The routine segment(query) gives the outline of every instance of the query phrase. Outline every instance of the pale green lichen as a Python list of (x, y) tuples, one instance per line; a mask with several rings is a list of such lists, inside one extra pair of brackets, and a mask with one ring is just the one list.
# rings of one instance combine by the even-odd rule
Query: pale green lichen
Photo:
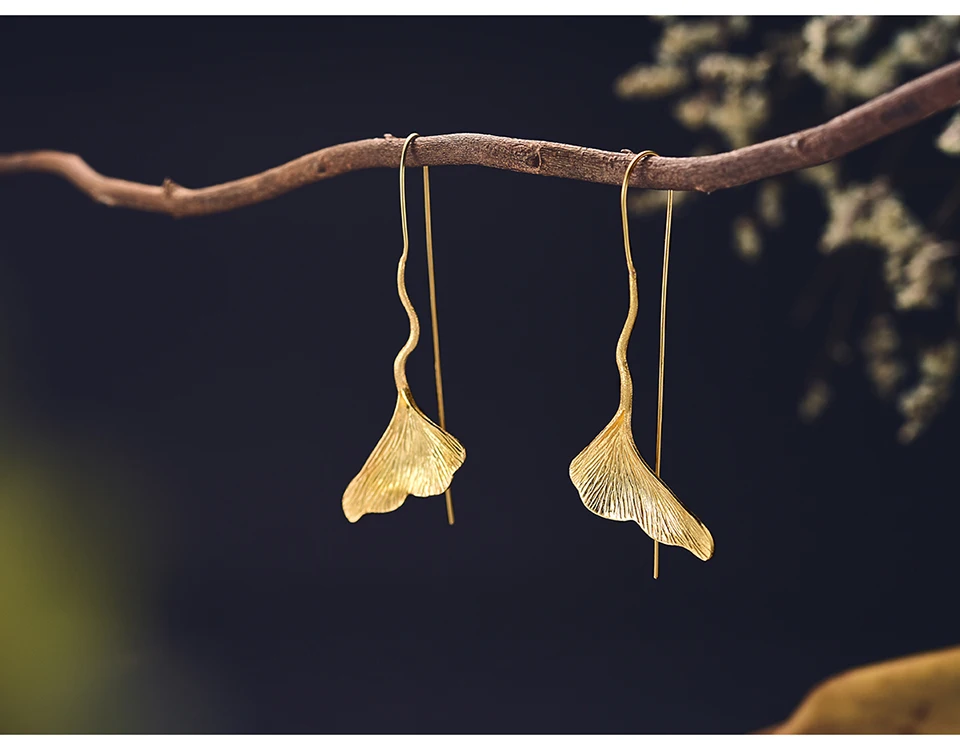
[(841, 188), (826, 188), (827, 204), (830, 215), (820, 241), (821, 251), (831, 253), (842, 247), (857, 243), (870, 245), (883, 251), (885, 280), (893, 295), (895, 307), (901, 310), (938, 307), (942, 294), (954, 287), (954, 272), (949, 260), (955, 255), (952, 245), (937, 238), (927, 231), (881, 177), (866, 185), (854, 184)]
[(960, 347), (956, 339), (951, 338), (937, 345), (924, 349), (919, 359), (920, 376), (918, 382), (910, 389), (901, 394), (898, 407), (905, 420), (898, 433), (899, 438), (903, 443), (911, 442), (928, 426), (934, 416), (940, 412), (950, 397), (953, 384), (956, 378)]
[(624, 99), (651, 99), (676, 94), (687, 88), (695, 78), (708, 89), (685, 98), (675, 107), (675, 115), (688, 129), (697, 130), (709, 127), (719, 133), (732, 148), (740, 147), (748, 144), (758, 128), (768, 119), (768, 97), (761, 86), (774, 60), (765, 52), (755, 59), (722, 51), (731, 40), (748, 33), (750, 25), (748, 17), (737, 17), (693, 22), (668, 17), (660, 19), (665, 25), (656, 53), (656, 64), (639, 64), (618, 78), (614, 86), (616, 93)]
[(765, 123), (769, 115), (767, 95), (759, 91), (730, 87), (725, 89), (719, 102), (709, 95), (701, 92), (686, 97), (678, 102), (674, 111), (676, 118), (686, 127), (691, 130), (700, 130), (710, 128), (721, 134), (731, 148), (742, 148), (753, 142), (756, 131)]
[(690, 76), (685, 68), (669, 65), (639, 65), (617, 78), (615, 85), (615, 93), (622, 98), (635, 98), (639, 99), (658, 98), (674, 93), (684, 88), (689, 84)]
[(945, 61), (955, 45), (956, 33), (960, 25), (960, 16), (939, 16), (928, 19), (914, 28), (899, 32), (893, 42), (894, 55), (900, 65), (915, 68), (931, 68)]
[(746, 33), (750, 23), (742, 17), (735, 18), (730, 21), (720, 20), (693, 22), (669, 22), (665, 27), (657, 49), (657, 60), (661, 63), (678, 63), (689, 59), (704, 51), (723, 48), (730, 38)]
[[(654, 190), (636, 191), (628, 197), (628, 206), (630, 211), (639, 215), (646, 215), (663, 212), (666, 208), (668, 191)], [(673, 203), (675, 209), (691, 200), (695, 194), (690, 192), (680, 191), (675, 191)]]
[(783, 186), (780, 181), (773, 179), (767, 179), (760, 184), (757, 197), (757, 214), (761, 222), (768, 228), (779, 228), (784, 222), (783, 198)]
[(898, 354), (900, 339), (892, 316), (888, 314), (879, 314), (871, 319), (861, 345), (861, 349), (866, 363), (867, 373), (878, 395), (882, 398), (887, 399), (893, 396), (906, 374), (906, 368)]
[(732, 86), (725, 88), (723, 97), (720, 103), (709, 110), (706, 122), (723, 136), (731, 148), (743, 148), (755, 142), (757, 133), (769, 118), (769, 96), (762, 90)]
[(936, 141), (937, 148), (948, 155), (955, 156), (960, 155), (960, 109), (954, 113), (952, 118), (949, 122)]
[(876, 29), (878, 20), (876, 16), (841, 16), (837, 17), (825, 17), (818, 19), (814, 19), (809, 23), (807, 28), (813, 25), (831, 25), (832, 42), (837, 49), (852, 53), (858, 49)]
[(950, 261), (957, 253), (951, 244), (928, 237), (908, 252), (894, 256), (889, 256), (886, 265), (887, 282), (894, 289), (896, 308), (903, 310), (921, 308), (931, 309), (937, 306), (942, 294), (954, 288), (955, 284), (955, 272)]
[(801, 420), (807, 423), (815, 421), (824, 411), (832, 399), (832, 390), (828, 383), (821, 379), (815, 379), (808, 387), (798, 406), (798, 414)]
[(844, 55), (831, 56), (834, 47), (848, 53), (854, 51), (866, 40), (874, 26), (874, 20), (861, 17), (816, 17), (808, 21), (802, 31), (805, 48), (798, 61), (799, 67), (822, 85), (833, 102), (840, 102), (846, 95), (861, 98), (871, 98), (896, 85), (896, 71), (889, 63), (890, 58), (884, 58), (866, 66), (858, 66)]
[(822, 189), (832, 188), (838, 186), (840, 179), (838, 162), (828, 162), (828, 163), (799, 171), (795, 174), (799, 179)]
[(762, 251), (762, 237), (754, 219), (748, 216), (740, 216), (735, 219), (733, 225), (733, 244), (739, 256), (749, 262), (755, 262), (759, 257)]
[(689, 130), (701, 130), (707, 125), (713, 103), (708, 96), (702, 93), (698, 93), (684, 98), (677, 103), (674, 109), (674, 116)]
[[(743, 44), (733, 51), (731, 43), (751, 33), (749, 18), (692, 19), (667, 16), (658, 19), (664, 27), (651, 62), (635, 67), (616, 81), (617, 95), (627, 99), (673, 98), (673, 115), (682, 126), (700, 136), (695, 151), (703, 153), (742, 147), (787, 131), (773, 122), (775, 101), (783, 100), (797, 84), (816, 83), (823, 93), (823, 110), (809, 125), (828, 119), (840, 109), (876, 96), (960, 53), (960, 16), (894, 19), (871, 16), (815, 17), (799, 22), (795, 30), (768, 35), (759, 54), (742, 54)], [(941, 309), (956, 290), (954, 245), (923, 224), (881, 173), (866, 183), (846, 178), (842, 163), (834, 162), (756, 185), (752, 211), (734, 218), (731, 225), (732, 244), (742, 259), (755, 262), (764, 248), (764, 233), (785, 226), (786, 184), (814, 187), (821, 196), (828, 215), (819, 242), (821, 253), (835, 254), (856, 246), (868, 246), (880, 255), (880, 267), (893, 313), (874, 314), (862, 344), (866, 374), (879, 396), (890, 399), (902, 388), (909, 366), (926, 373), (934, 356), (947, 357), (939, 348), (920, 350), (897, 343), (896, 351), (885, 351), (876, 338), (896, 330), (900, 311)], [(913, 439), (948, 398), (949, 390), (927, 373), (911, 390), (900, 394), (905, 421), (900, 438)], [(832, 397), (829, 384), (823, 375), (812, 382), (799, 411), (804, 419), (815, 419)], [(960, 156), (960, 114), (957, 110), (936, 137), (934, 146), (946, 155)], [(651, 192), (631, 198), (630, 209), (641, 214), (663, 209), (665, 193)], [(831, 340), (827, 354), (832, 361), (850, 358), (850, 347), (844, 340)], [(949, 206), (945, 205), (936, 215), (941, 227)]]
[(875, 20), (861, 17), (816, 17), (807, 22), (802, 33), (806, 47), (799, 60), (799, 66), (823, 86), (832, 106), (841, 105), (846, 98), (863, 99), (872, 98), (893, 88), (908, 70), (927, 69), (942, 63), (950, 53), (958, 23), (956, 15), (929, 18), (912, 28), (900, 31), (889, 46), (884, 49), (868, 64), (859, 65), (851, 60), (849, 54), (857, 49), (869, 36), (875, 27)]
[(720, 83), (730, 86), (742, 87), (751, 84), (758, 84), (763, 82), (770, 71), (772, 62), (765, 54), (755, 58), (718, 52), (704, 55), (695, 66), (698, 79), (706, 83)]

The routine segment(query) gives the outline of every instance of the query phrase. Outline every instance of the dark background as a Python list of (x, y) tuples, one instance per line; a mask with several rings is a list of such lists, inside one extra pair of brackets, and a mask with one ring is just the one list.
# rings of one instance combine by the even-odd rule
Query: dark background
[[(707, 564), (678, 548), (663, 548), (660, 581), (651, 580), (651, 542), (636, 525), (611, 523), (586, 512), (567, 476), (569, 462), (612, 417), (618, 397), (614, 350), (627, 305), (617, 188), (475, 168), (436, 168), (431, 176), (448, 427), (469, 454), (453, 485), (458, 524), (448, 529), (441, 499), (410, 498), (398, 512), (348, 524), (339, 497), (383, 432), (395, 402), (391, 363), (407, 332), (394, 280), (401, 244), (395, 170), (357, 171), (233, 213), (181, 220), (96, 205), (64, 181), (37, 174), (0, 179), (2, 311), (10, 430), (57, 435), (58, 445), (94, 445), (138, 491), (87, 523), (116, 524), (136, 554), (113, 562), (130, 573), (137, 613), (114, 652), (118, 695), (136, 695), (137, 711), (71, 728), (160, 732), (744, 732), (781, 721), (817, 680), (854, 665), (956, 642), (954, 456), (960, 421), (954, 404), (914, 445), (898, 445), (896, 410), (873, 397), (859, 362), (834, 374), (837, 399), (813, 427), (801, 424), (796, 407), (825, 336), (830, 304), (803, 330), (790, 326), (790, 314), (822, 260), (815, 249), (825, 209), (811, 193), (788, 201), (789, 228), (770, 236), (760, 262), (744, 264), (729, 247), (729, 221), (745, 204), (745, 188), (703, 198), (674, 215), (662, 471), (675, 492), (712, 529), (718, 552)], [(158, 185), (166, 176), (193, 188), (246, 176), (331, 144), (384, 134), (475, 132), (683, 155), (695, 145), (662, 104), (619, 101), (611, 88), (616, 75), (651, 56), (659, 27), (643, 18), (305, 19), (8, 19), (1, 20), (0, 152), (52, 147), (79, 154), (105, 175)], [(653, 456), (662, 216), (632, 221), (641, 306), (630, 352), (636, 390), (635, 434), (641, 453)], [(428, 320), (419, 170), (409, 170), (412, 251), (407, 280), (422, 320)], [(429, 328), (407, 368), (417, 400), (435, 415)], [(859, 157), (875, 161), (886, 146), (877, 143)]]

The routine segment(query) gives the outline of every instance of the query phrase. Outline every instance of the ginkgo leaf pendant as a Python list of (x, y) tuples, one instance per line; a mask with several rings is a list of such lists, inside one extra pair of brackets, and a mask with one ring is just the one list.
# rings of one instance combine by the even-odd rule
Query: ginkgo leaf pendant
[(684, 547), (702, 560), (708, 560), (714, 553), (714, 540), (708, 529), (680, 503), (663, 481), (658, 478), (642, 459), (636, 447), (632, 433), (630, 413), (620, 410), (605, 428), (570, 464), (570, 477), (587, 509), (600, 516), (615, 521), (634, 521), (653, 539), (663, 544)]
[[(407, 359), (416, 347), (420, 337), (420, 323), (406, 288), (405, 271), (409, 250), (405, 193), (405, 158), (410, 144), (418, 134), (414, 133), (405, 139), (400, 158), (400, 199), (403, 248), (397, 268), (397, 287), (400, 300), (407, 314), (410, 328), (408, 338), (394, 360), (394, 378), (397, 391), (396, 407), (387, 428), (359, 472), (349, 484), (342, 498), (343, 515), (352, 523), (368, 513), (386, 513), (398, 509), (409, 495), (428, 497), (445, 493), (452, 483), (453, 475), (464, 463), (466, 455), (464, 447), (450, 434), (425, 416), (413, 399), (405, 371)], [(439, 370), (439, 343), (434, 339), (437, 373), (438, 401), (441, 422), (444, 422)], [(428, 260), (430, 264), (429, 201), (428, 179), (425, 167), (425, 211), (427, 220)], [(448, 523), (453, 523), (452, 506), (448, 495)]]
[(643, 158), (656, 154), (651, 151), (643, 151), (632, 158), (624, 173), (620, 198), (625, 257), (628, 273), (629, 304), (627, 316), (617, 343), (616, 362), (620, 378), (620, 402), (616, 414), (603, 430), (570, 464), (569, 475), (586, 508), (599, 516), (616, 521), (635, 521), (654, 541), (654, 578), (658, 577), (659, 560), (658, 543), (683, 547), (702, 560), (709, 560), (714, 554), (714, 539), (704, 524), (684, 507), (659, 477), (662, 412), (666, 290), (673, 192), (668, 192), (661, 303), (660, 334), (660, 372), (658, 406), (656, 472), (652, 471), (637, 451), (632, 429), (633, 385), (626, 354), (638, 311), (637, 280), (630, 247), (627, 205), (627, 194), (631, 171)]
[(408, 495), (427, 497), (442, 494), (450, 486), (455, 472), (464, 463), (466, 455), (464, 447), (451, 435), (439, 427), (420, 411), (408, 390), (399, 392), (393, 416), (386, 430), (359, 473), (349, 484), (343, 496), (343, 511), (349, 521), (355, 522), (364, 514), (390, 512), (400, 507)]

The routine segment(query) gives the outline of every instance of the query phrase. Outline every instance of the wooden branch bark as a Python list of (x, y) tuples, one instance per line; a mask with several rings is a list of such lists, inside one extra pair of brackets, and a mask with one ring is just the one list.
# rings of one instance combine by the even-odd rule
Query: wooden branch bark
[[(960, 60), (937, 69), (816, 127), (722, 154), (688, 158), (650, 157), (633, 172), (630, 185), (646, 188), (710, 192), (825, 163), (960, 103)], [(0, 174), (43, 172), (59, 175), (102, 204), (181, 216), (220, 213), (274, 198), (297, 188), (355, 170), (398, 166), (403, 139), (386, 136), (327, 147), (256, 175), (201, 189), (187, 189), (168, 179), (159, 187), (102, 176), (75, 154), (53, 151), (0, 154)], [(475, 165), (517, 172), (615, 185), (619, 184), (632, 155), (556, 143), (468, 133), (419, 137), (410, 145), (407, 166)], [(641, 147), (657, 147), (646, 142)]]

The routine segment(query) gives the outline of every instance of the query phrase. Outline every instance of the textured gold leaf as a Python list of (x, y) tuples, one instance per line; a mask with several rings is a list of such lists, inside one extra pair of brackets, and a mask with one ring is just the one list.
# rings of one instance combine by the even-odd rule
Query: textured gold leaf
[(636, 273), (631, 254), (627, 208), (627, 195), (631, 171), (645, 156), (656, 155), (651, 151), (643, 151), (635, 156), (625, 171), (621, 189), (621, 212), (625, 256), (628, 273), (629, 306), (626, 320), (617, 343), (616, 361), (620, 377), (620, 405), (614, 417), (604, 429), (571, 463), (569, 471), (571, 479), (587, 509), (604, 518), (619, 521), (634, 520), (654, 541), (654, 578), (658, 577), (658, 543), (683, 547), (702, 560), (709, 560), (714, 552), (714, 540), (708, 529), (681, 504), (659, 477), (663, 386), (666, 291), (673, 198), (673, 191), (668, 191), (660, 322), (660, 375), (658, 408), (656, 473), (652, 471), (639, 454), (632, 433), (633, 386), (627, 356), (628, 344), (638, 313), (638, 295)]
[(678, 501), (666, 484), (655, 475), (640, 456), (634, 441), (628, 412), (618, 411), (612, 421), (570, 464), (570, 476), (585, 506), (594, 513), (610, 520), (635, 522), (653, 539), (663, 544), (684, 547), (702, 560), (708, 560), (714, 554), (714, 540), (708, 529)]
[(396, 408), (389, 425), (359, 473), (349, 484), (343, 496), (342, 504), (344, 513), (349, 521), (355, 522), (364, 514), (390, 512), (400, 507), (408, 495), (427, 497), (442, 494), (450, 486), (455, 471), (461, 467), (466, 456), (464, 447), (451, 435), (443, 430), (424, 415), (417, 406), (408, 390), (398, 392)]
[[(397, 270), (398, 295), (408, 317), (410, 328), (408, 338), (394, 360), (394, 377), (398, 395), (395, 410), (386, 430), (358, 474), (349, 484), (342, 498), (343, 512), (351, 524), (367, 513), (386, 513), (398, 509), (410, 494), (425, 497), (442, 494), (449, 488), (455, 472), (465, 461), (465, 449), (452, 435), (426, 417), (416, 404), (410, 390), (405, 370), (407, 359), (417, 346), (420, 334), (420, 322), (406, 289), (405, 271), (409, 250), (406, 210), (404, 166), (408, 147), (417, 134), (412, 132), (406, 139), (401, 152), (399, 179), (403, 247)], [(432, 253), (430, 232), (428, 172), (424, 166), (425, 208), (427, 225), (428, 255), (434, 328), (436, 333), (435, 309), (432, 276)], [(443, 422), (442, 394), (439, 371), (439, 342), (434, 339), (440, 417)], [(452, 506), (448, 495), (448, 523), (453, 523)]]

